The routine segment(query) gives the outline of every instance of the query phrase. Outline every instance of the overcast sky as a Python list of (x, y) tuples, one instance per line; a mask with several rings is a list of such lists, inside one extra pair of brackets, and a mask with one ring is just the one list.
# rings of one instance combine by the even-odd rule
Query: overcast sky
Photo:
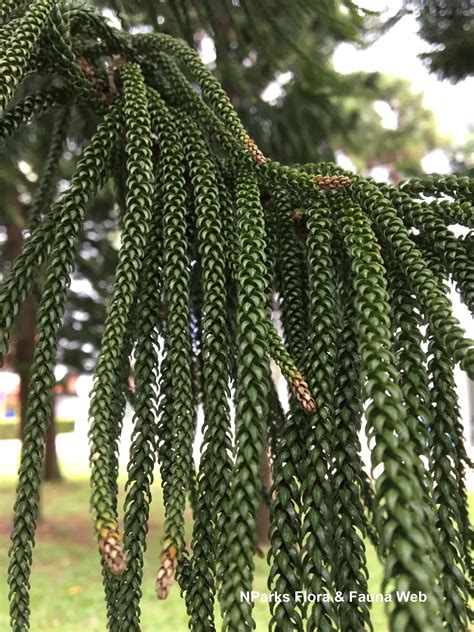
[[(451, 136), (454, 144), (462, 144), (466, 137), (469, 125), (474, 126), (474, 119), (472, 103), (474, 92), (474, 77), (452, 85), (449, 81), (440, 81), (434, 74), (430, 74), (418, 55), (424, 52), (429, 52), (429, 45), (417, 35), (418, 25), (415, 17), (408, 15), (403, 18), (389, 31), (368, 48), (360, 50), (349, 44), (340, 44), (335, 53), (333, 59), (336, 70), (343, 73), (358, 71), (378, 71), (409, 79), (414, 90), (422, 93), (424, 105), (434, 112), (441, 132)], [(388, 2), (377, 0), (364, 0), (357, 3), (365, 8), (382, 11), (384, 16), (393, 15), (400, 7), (401, 3), (396, 0)], [(422, 166), (428, 171), (445, 172), (448, 166), (446, 159), (441, 152), (434, 152)]]

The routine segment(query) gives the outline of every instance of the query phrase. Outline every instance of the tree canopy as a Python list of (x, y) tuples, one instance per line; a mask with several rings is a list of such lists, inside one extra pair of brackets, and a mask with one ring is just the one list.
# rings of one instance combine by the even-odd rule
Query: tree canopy
[(405, 0), (405, 8), (415, 13), (419, 23), (421, 37), (429, 43), (433, 49), (422, 56), (425, 60), (431, 72), (438, 74), (443, 79), (449, 79), (456, 82), (464, 79), (474, 73), (474, 47), (472, 43), (474, 38), (474, 11), (470, 0)]

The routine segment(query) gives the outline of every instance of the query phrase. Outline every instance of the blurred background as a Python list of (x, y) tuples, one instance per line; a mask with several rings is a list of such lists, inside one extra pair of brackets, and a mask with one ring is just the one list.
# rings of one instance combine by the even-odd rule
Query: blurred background
[[(393, 182), (422, 173), (474, 173), (474, 120), (472, 104), (474, 93), (474, 8), (468, 0), (341, 1), (219, 0), (185, 0), (181, 2), (94, 2), (114, 26), (132, 32), (160, 30), (183, 38), (198, 51), (205, 64), (216, 73), (251, 134), (266, 155), (286, 163), (330, 161), (376, 179)], [(33, 571), (33, 630), (106, 630), (99, 566), (88, 516), (88, 397), (108, 300), (110, 296), (120, 236), (113, 186), (106, 186), (89, 208), (61, 334), (56, 377), (55, 412), (49, 431), (37, 555)], [(0, 377), (0, 564), (6, 565), (12, 506), (31, 360), (34, 346), (37, 297), (32, 292), (21, 311), (14, 343)], [(28, 215), (47, 152), (52, 126), (51, 114), (43, 115), (37, 124), (23, 129), (0, 149), (0, 279), (5, 274), (28, 234)], [(167, 602), (156, 603), (153, 593), (153, 577), (157, 564), (162, 514), (159, 484), (156, 485), (145, 586), (143, 630), (186, 630), (184, 611), (176, 589)], [(67, 189), (78, 156), (97, 124), (93, 113), (73, 112), (55, 195)], [(474, 387), (461, 372), (456, 373), (461, 413), (470, 454), (474, 454)], [(474, 330), (469, 313), (453, 290), (452, 299), (457, 314), (470, 337), (474, 338)], [(127, 411), (121, 458), (124, 477), (131, 427), (131, 411)], [(0, 629), (8, 629), (6, 587), (0, 586)], [(40, 88), (49, 79), (38, 76), (22, 85), (19, 96)], [(377, 589), (381, 571), (371, 550), (371, 589)], [(267, 616), (264, 605), (257, 605), (258, 629), (265, 629)], [(257, 584), (264, 591), (265, 560), (258, 561)], [(376, 630), (386, 630), (383, 613), (375, 605)], [(199, 454), (199, 431), (195, 448), (196, 461)], [(474, 479), (469, 474), (468, 484), (474, 492)], [(76, 624), (80, 610), (83, 623)], [(51, 601), (51, 586), (57, 597)]]

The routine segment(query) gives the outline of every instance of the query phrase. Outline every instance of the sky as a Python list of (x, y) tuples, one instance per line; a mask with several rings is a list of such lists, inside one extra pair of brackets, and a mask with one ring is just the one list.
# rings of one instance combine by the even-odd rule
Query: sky
[[(366, 49), (359, 49), (349, 44), (341, 44), (334, 53), (333, 62), (336, 70), (342, 73), (349, 73), (357, 71), (379, 71), (408, 79), (411, 83), (414, 91), (423, 93), (423, 104), (433, 111), (436, 117), (441, 133), (450, 135), (455, 145), (462, 144), (466, 137), (469, 125), (474, 126), (474, 117), (472, 103), (474, 92), (474, 76), (456, 84), (451, 84), (448, 80), (440, 81), (435, 75), (430, 74), (418, 55), (424, 52), (429, 52), (429, 45), (417, 35), (418, 25), (415, 17), (407, 14), (395, 26)], [(388, 2), (377, 0), (362, 0), (359, 5), (372, 10), (381, 11), (384, 18), (394, 14), (400, 7), (401, 3), (396, 0)], [(448, 164), (443, 152), (439, 150), (431, 153), (422, 166), (426, 171), (447, 172)], [(390, 118), (387, 112), (387, 126), (390, 126)]]

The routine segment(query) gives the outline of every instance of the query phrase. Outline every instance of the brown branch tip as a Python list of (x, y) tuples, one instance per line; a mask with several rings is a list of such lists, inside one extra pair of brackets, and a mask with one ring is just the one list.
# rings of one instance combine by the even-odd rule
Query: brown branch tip
[(262, 152), (258, 147), (254, 140), (248, 136), (244, 136), (244, 143), (247, 149), (253, 158), (257, 163), (261, 165), (266, 164), (266, 159)]
[(113, 574), (118, 576), (123, 574), (126, 568), (126, 562), (122, 546), (121, 538), (118, 533), (107, 528), (101, 530), (101, 533), (99, 541), (99, 550), (104, 560)]
[(305, 413), (310, 414), (315, 412), (316, 408), (315, 402), (310, 392), (309, 387), (305, 380), (301, 377), (297, 377), (292, 380), (292, 389), (295, 396)]
[(166, 599), (174, 582), (177, 563), (177, 553), (176, 549), (172, 544), (162, 552), (160, 559), (160, 566), (157, 574), (155, 586), (157, 598), (160, 599)]
[(315, 185), (322, 189), (340, 189), (349, 186), (352, 182), (350, 178), (344, 175), (332, 175), (334, 176), (318, 174), (313, 177), (313, 181)]

